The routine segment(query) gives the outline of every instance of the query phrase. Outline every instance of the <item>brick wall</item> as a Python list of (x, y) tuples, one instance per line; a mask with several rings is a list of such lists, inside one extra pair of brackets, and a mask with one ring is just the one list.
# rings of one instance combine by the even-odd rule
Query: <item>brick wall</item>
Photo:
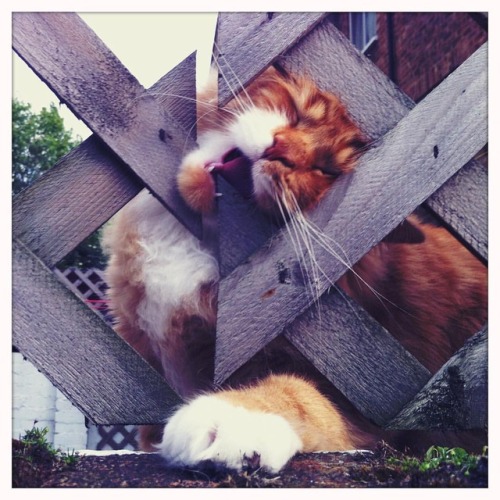
[[(487, 40), (487, 33), (468, 13), (382, 13), (377, 15), (377, 41), (370, 49), (366, 55), (400, 86), (403, 91), (416, 101), (422, 98), (444, 78), (464, 61)], [(343, 33), (349, 36), (348, 13), (336, 15), (336, 24)], [(391, 52), (393, 61), (391, 66)]]

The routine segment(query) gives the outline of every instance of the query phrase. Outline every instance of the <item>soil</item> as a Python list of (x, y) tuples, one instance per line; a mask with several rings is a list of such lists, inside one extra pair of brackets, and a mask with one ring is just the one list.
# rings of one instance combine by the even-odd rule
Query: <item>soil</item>
[(488, 460), (485, 456), (479, 459), (478, 466), (467, 473), (465, 469), (447, 464), (430, 471), (421, 472), (416, 468), (405, 468), (394, 451), (381, 444), (375, 453), (363, 452), (346, 453), (342, 452), (300, 454), (294, 457), (279, 474), (267, 474), (261, 470), (248, 470), (240, 473), (216, 467), (211, 463), (204, 464), (195, 470), (169, 468), (161, 457), (153, 453), (145, 454), (81, 455), (71, 465), (59, 459), (39, 458), (34, 460), (14, 454), (13, 467), (13, 487), (74, 488), (115, 488), (119, 487), (140, 488), (209, 488), (226, 487), (247, 488), (251, 487), (280, 488), (314, 488), (451, 487), (488, 488)]

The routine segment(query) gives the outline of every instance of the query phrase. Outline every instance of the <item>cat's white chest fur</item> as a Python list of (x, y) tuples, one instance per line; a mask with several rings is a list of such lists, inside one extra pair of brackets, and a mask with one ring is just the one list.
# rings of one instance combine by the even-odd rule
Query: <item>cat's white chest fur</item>
[(137, 308), (140, 328), (147, 333), (153, 341), (162, 342), (171, 315), (182, 302), (198, 296), (197, 289), (204, 283), (219, 280), (218, 265), (216, 259), (202, 247), (201, 243), (180, 223), (152, 195), (142, 191), (127, 208), (135, 223), (138, 235), (138, 242), (141, 248), (140, 264), (144, 291), (144, 295)]

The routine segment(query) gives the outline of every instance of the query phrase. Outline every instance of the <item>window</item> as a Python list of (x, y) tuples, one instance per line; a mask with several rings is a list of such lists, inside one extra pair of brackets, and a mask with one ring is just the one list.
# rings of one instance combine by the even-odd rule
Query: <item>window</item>
[(363, 12), (359, 13), (349, 13), (349, 20), (350, 38), (354, 45), (363, 53), (368, 50), (368, 49), (377, 38), (376, 23), (376, 13), (370, 12)]

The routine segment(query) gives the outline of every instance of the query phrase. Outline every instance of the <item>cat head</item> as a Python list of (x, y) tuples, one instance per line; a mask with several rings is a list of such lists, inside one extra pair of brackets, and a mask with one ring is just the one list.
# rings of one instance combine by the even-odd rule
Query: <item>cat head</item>
[[(244, 195), (252, 198), (261, 209), (272, 212), (306, 210), (317, 203), (340, 175), (351, 171), (367, 142), (337, 97), (321, 90), (309, 80), (270, 68), (235, 99), (228, 108), (227, 113), (230, 118), (221, 130), (200, 136), (200, 149), (213, 150), (216, 157), (204, 165), (221, 174)], [(193, 198), (194, 183), (186, 182), (185, 172), (181, 172), (179, 185), (185, 198)], [(203, 177), (198, 170), (197, 186), (203, 191)], [(196, 194), (196, 200), (203, 199), (201, 192)]]

